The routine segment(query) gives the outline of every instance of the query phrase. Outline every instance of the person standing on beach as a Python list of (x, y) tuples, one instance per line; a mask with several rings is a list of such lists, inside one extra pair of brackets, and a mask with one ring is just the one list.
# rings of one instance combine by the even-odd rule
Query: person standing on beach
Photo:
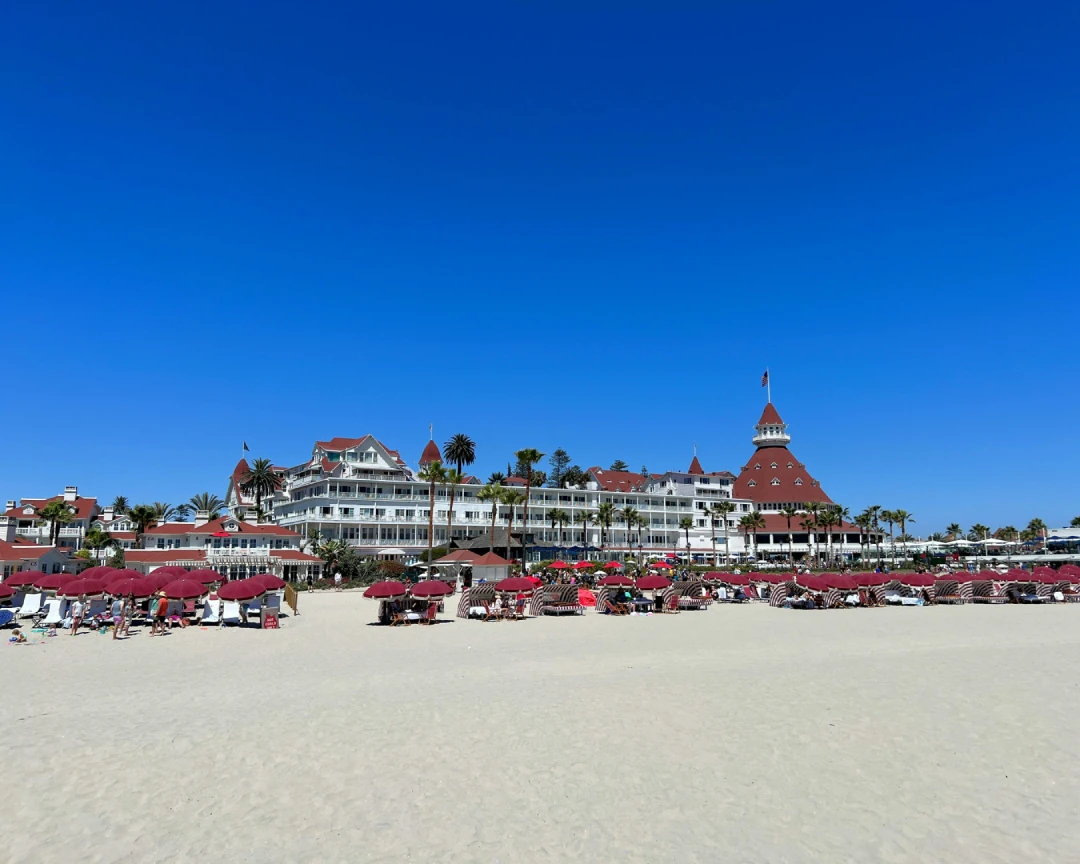
[(113, 598), (111, 605), (111, 611), (113, 626), (112, 639), (116, 640), (123, 628), (124, 620), (124, 611), (126, 603), (120, 595)]
[(340, 572), (336, 572), (334, 576), (334, 581), (335, 591), (341, 591), (342, 574)]
[(71, 632), (72, 636), (76, 635), (85, 613), (85, 595), (80, 595), (72, 605), (71, 614), (72, 623)]

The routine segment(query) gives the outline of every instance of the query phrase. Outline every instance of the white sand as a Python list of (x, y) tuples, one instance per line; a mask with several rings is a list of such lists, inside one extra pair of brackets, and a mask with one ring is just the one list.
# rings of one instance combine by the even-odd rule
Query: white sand
[(746, 606), (646, 618), (583, 618), (494, 623), (451, 621), (435, 627), (372, 628), (376, 604), (350, 593), (302, 596), (301, 614), (277, 632), (191, 629), (162, 638), (63, 635), (33, 647), (2, 647), (3, 803), (0, 808), (0, 859), (11, 861), (447, 861), (1060, 862), (1080, 860), (1080, 606), (889, 609), (807, 613)]

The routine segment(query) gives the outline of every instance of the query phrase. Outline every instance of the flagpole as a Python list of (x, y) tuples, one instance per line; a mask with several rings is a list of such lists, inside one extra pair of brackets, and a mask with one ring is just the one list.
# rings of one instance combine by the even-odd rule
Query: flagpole
[(766, 372), (767, 394), (767, 401), (771, 404), (771, 374), (768, 366)]

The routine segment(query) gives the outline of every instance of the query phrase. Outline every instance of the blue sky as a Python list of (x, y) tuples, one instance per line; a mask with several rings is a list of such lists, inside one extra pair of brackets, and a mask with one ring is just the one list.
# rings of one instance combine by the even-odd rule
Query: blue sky
[(90, 495), (176, 502), (204, 489), (221, 493), (243, 442), (284, 465), (303, 462), (316, 438), (372, 432), (415, 463), (433, 421), (437, 441), (462, 430), (478, 441), (480, 474), (503, 467), (514, 448), (565, 449), (583, 466), (622, 458), (635, 467), (686, 468), (696, 440), (705, 469), (740, 469), (764, 401), (760, 372), (772, 368), (775, 404), (791, 426), (792, 448), (836, 500), (856, 510), (872, 503), (914, 511), (919, 534), (950, 523), (1060, 523), (1079, 513), (1075, 333), (1080, 207), (1079, 10), (1075, 3), (717, 3), (71, 4), (14, 1), (0, 11), (0, 281), (8, 371), (0, 438), (2, 498), (52, 494), (71, 482)]

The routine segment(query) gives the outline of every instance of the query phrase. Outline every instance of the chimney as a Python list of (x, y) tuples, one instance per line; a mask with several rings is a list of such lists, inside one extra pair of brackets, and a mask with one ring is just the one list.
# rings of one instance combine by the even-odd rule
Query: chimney
[(12, 510), (16, 508), (17, 504), (16, 500), (8, 499), (6, 502), (6, 510)]
[(115, 518), (115, 514), (114, 507), (110, 505), (104, 508), (102, 515), (102, 521), (107, 522), (112, 522)]
[(198, 510), (195, 514), (194, 528), (202, 527), (210, 521), (210, 514), (208, 510)]
[(78, 498), (77, 486), (66, 486), (63, 495), (63, 500), (66, 502), (73, 502)]
[(0, 519), (0, 540), (11, 543), (16, 539), (16, 533), (17, 519), (2, 516)]

